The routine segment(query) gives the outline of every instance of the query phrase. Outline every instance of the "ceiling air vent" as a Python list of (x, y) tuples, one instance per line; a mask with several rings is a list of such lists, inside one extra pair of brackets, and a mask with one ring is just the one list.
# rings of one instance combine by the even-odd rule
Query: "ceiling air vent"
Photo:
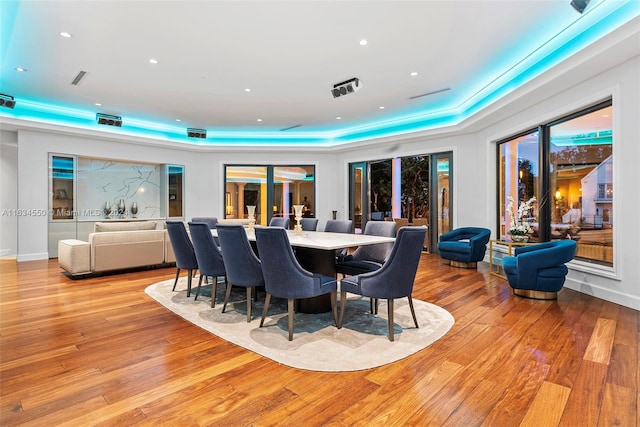
[(408, 99), (415, 99), (423, 97), (432, 95), (450, 90), (450, 88), (446, 88), (438, 90), (437, 90), (414, 96), (413, 96)]
[(302, 126), (299, 124), (297, 125), (295, 125), (288, 127), (280, 129), (280, 131), (286, 131), (300, 127)]
[(83, 78), (84, 78), (87, 73), (86, 71), (80, 71), (76, 76), (71, 83), (73, 85), (78, 85)]

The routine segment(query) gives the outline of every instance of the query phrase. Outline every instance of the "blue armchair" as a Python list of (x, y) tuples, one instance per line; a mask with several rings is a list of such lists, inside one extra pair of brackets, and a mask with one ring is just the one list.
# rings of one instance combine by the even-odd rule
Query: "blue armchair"
[(477, 268), (477, 262), (483, 260), (490, 237), (491, 232), (489, 229), (477, 227), (461, 227), (441, 235), (437, 248), (442, 259), (449, 260), (451, 266), (463, 268)]
[(574, 258), (577, 245), (575, 241), (568, 239), (515, 248), (514, 256), (504, 257), (503, 262), (503, 269), (507, 277), (509, 284), (513, 289), (514, 294), (525, 297), (539, 299), (557, 299), (557, 293), (563, 286), (568, 270), (565, 264)]

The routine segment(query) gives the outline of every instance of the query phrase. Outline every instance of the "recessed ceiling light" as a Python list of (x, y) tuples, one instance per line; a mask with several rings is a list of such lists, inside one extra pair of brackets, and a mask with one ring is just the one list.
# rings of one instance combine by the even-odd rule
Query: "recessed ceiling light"
[(158, 62), (157, 60), (152, 58), (153, 59), (149, 59), (149, 62), (152, 64), (157, 64)]
[(59, 35), (65, 38), (71, 38), (72, 36), (73, 35), (67, 32), (60, 32)]
[(28, 70), (22, 67), (16, 67), (15, 70), (19, 72), (25, 72)]
[(257, 122), (262, 122), (262, 120), (263, 119), (259, 118), (258, 117)]
[(98, 106), (102, 106), (102, 104), (97, 102), (93, 105)]
[(364, 46), (368, 44), (368, 41), (365, 39), (361, 39), (363, 40), (360, 40), (359, 44), (362, 46)]
[(178, 118), (174, 121), (178, 122), (181, 122), (181, 119)]
[(336, 119), (336, 120), (340, 120), (343, 118), (341, 116), (337, 116)]
[(245, 92), (249, 92), (252, 90), (249, 88), (245, 88), (245, 90), (244, 88)]
[(418, 74), (418, 72), (414, 72), (416, 71), (412, 72), (409, 74), (412, 76), (417, 76)]
[(382, 110), (382, 109), (386, 108), (383, 106), (379, 106), (378, 108)]

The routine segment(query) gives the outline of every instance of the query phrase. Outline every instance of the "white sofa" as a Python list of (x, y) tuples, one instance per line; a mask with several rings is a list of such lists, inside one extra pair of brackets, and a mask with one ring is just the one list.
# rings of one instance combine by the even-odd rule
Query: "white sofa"
[(89, 235), (88, 242), (73, 239), (59, 240), (58, 245), (58, 261), (61, 268), (72, 276), (79, 276), (110, 271), (175, 263), (175, 259), (168, 235), (164, 227), (159, 229), (157, 221), (136, 221), (132, 222), (97, 222), (94, 226), (94, 232)]

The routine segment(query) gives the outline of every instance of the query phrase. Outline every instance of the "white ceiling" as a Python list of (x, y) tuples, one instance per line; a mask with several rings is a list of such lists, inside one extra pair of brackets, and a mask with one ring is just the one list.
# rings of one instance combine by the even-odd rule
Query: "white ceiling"
[[(190, 127), (207, 129), (209, 134), (226, 131), (235, 132), (329, 135), (376, 122), (395, 123), (405, 117), (459, 114), (488, 97), (508, 77), (507, 70), (517, 70), (569, 30), (599, 11), (595, 0), (581, 16), (566, 0), (474, 1), (305, 1), (68, 1), (36, 1), (2, 2), (2, 60), (0, 92), (17, 98), (16, 117), (31, 104), (58, 106), (88, 113), (94, 118), (97, 112), (122, 116), (124, 124), (135, 121), (182, 129)], [(336, 99), (329, 93), (334, 84), (353, 77), (361, 79), (362, 90)], [(88, 73), (76, 87), (70, 83), (80, 71)], [(445, 89), (450, 90), (414, 99), (410, 97)], [(72, 34), (71, 38), (60, 37), (62, 30)], [(369, 41), (365, 47), (359, 44), (361, 38)], [(27, 72), (16, 72), (15, 67), (24, 67)]]

